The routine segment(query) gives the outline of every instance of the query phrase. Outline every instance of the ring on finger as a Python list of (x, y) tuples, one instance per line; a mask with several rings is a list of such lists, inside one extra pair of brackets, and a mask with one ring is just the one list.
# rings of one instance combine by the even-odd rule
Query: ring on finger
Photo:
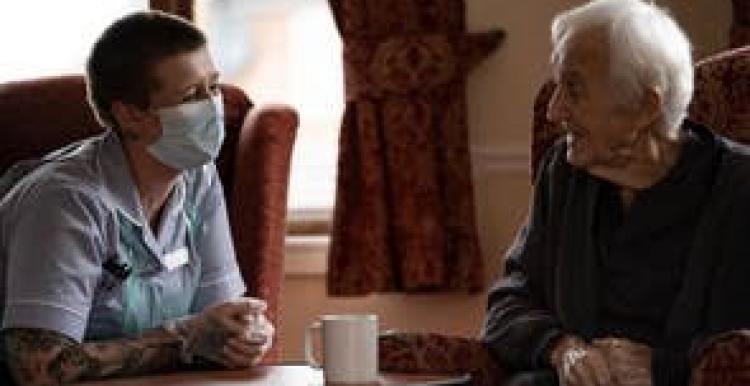
[(588, 354), (587, 350), (583, 348), (579, 347), (575, 347), (565, 351), (563, 355), (563, 361), (566, 371), (573, 367), (579, 361)]

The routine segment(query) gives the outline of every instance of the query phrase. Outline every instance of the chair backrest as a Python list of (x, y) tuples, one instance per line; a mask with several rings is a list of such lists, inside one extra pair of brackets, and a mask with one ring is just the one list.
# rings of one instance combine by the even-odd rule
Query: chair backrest
[[(0, 84), (0, 129), (3, 137), (0, 143), (0, 172), (5, 170), (14, 163), (20, 160), (41, 157), (50, 151), (69, 143), (103, 131), (103, 127), (97, 122), (87, 102), (84, 78), (79, 75), (63, 76), (17, 81)], [(241, 89), (231, 85), (222, 85), (225, 109), (226, 139), (217, 162), (217, 166), (227, 195), (232, 192), (237, 144), (243, 123), (252, 104), (249, 99)]]
[[(706, 58), (696, 63), (695, 74), (695, 89), (688, 113), (690, 119), (706, 125), (720, 134), (742, 143), (750, 144), (750, 45), (742, 48), (725, 51)], [(531, 155), (531, 165), (532, 175), (536, 175), (538, 164), (545, 152), (563, 133), (560, 126), (548, 120), (546, 116), (548, 104), (554, 91), (554, 85), (551, 80), (543, 84), (535, 99), (534, 108)]]

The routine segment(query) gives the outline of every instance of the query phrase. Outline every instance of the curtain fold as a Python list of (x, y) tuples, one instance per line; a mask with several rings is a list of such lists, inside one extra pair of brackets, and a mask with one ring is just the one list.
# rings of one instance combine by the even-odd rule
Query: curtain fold
[(190, 21), (194, 21), (194, 0), (149, 0), (149, 9), (159, 10), (180, 16)]
[(468, 72), (498, 46), (505, 33), (499, 30), (482, 33), (466, 33), (463, 0), (329, 0), (336, 25), (342, 37), (346, 104), (340, 136), (337, 192), (329, 255), (328, 292), (332, 295), (362, 295), (374, 292), (402, 291), (417, 292), (456, 289), (477, 291), (482, 288), (484, 275), (476, 228), (466, 111), (465, 81)]

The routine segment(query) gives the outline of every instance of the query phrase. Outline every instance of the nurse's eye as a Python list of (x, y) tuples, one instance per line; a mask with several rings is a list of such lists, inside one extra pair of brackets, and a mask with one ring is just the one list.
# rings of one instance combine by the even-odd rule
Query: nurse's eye
[(181, 100), (181, 102), (188, 102), (193, 101), (198, 99), (198, 95), (197, 91), (192, 91), (191, 93), (185, 94)]

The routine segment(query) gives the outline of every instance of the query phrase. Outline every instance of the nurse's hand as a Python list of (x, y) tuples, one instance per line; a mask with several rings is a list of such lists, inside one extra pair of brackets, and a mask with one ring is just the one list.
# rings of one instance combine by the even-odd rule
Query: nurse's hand
[(257, 364), (271, 347), (273, 340), (275, 329), (263, 313), (251, 317), (249, 326), (243, 334), (230, 338), (224, 353), (225, 357), (228, 361), (227, 366), (234, 368), (250, 367)]
[[(257, 362), (270, 345), (271, 339), (266, 337), (272, 336), (273, 329), (263, 314), (266, 309), (266, 304), (263, 300), (251, 298), (242, 298), (235, 300), (217, 304), (209, 307), (185, 321), (180, 328), (186, 338), (186, 350), (190, 356), (198, 356), (231, 368), (251, 366)], [(248, 334), (256, 323), (262, 326), (262, 334)]]

